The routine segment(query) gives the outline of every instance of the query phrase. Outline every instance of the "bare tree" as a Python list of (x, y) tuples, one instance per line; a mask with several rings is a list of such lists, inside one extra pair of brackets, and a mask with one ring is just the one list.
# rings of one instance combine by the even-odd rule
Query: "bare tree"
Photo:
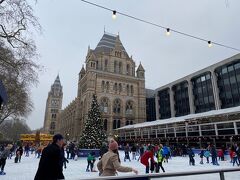
[(6, 41), (14, 48), (24, 49), (27, 47), (31, 47), (30, 49), (34, 50), (35, 48), (35, 44), (34, 42), (29, 35), (33, 33), (29, 30), (33, 28), (38, 31), (42, 29), (39, 23), (37, 18), (34, 16), (32, 7), (31, 7), (27, 1), (28, 0), (0, 0), (0, 37)]
[(2, 106), (4, 107), (0, 110), (0, 124), (5, 120), (9, 119), (13, 119), (22, 117), (26, 117), (32, 110), (33, 109), (33, 105), (30, 98), (28, 90), (25, 85), (25, 83), (21, 83), (17, 81), (14, 77), (8, 76), (10, 77), (5, 77), (4, 81), (7, 93), (8, 93), (8, 102), (6, 106)]
[(0, 0), (0, 80), (2, 80), (4, 85), (5, 85), (8, 96), (8, 103), (4, 108), (0, 110), (0, 125), (4, 120), (19, 117), (25, 117), (32, 111), (33, 107), (30, 96), (30, 89), (32, 85), (36, 85), (38, 82), (38, 73), (41, 68), (35, 61), (37, 60), (38, 56), (36, 47), (35, 42), (32, 38), (33, 29), (37, 31), (37, 32), (41, 32), (41, 27), (38, 21), (38, 19), (34, 16), (32, 8), (26, 0)]
[(20, 134), (24, 134), (31, 133), (31, 131), (27, 124), (22, 120), (18, 119), (14, 119), (14, 120), (4, 122), (2, 125), (0, 125), (1, 132), (3, 136), (4, 139), (7, 140), (16, 141), (20, 139)]

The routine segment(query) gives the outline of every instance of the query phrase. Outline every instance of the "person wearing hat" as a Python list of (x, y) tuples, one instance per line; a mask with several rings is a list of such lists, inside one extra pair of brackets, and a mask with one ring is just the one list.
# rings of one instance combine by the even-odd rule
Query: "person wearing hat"
[(34, 180), (55, 180), (64, 179), (63, 171), (62, 166), (62, 156), (61, 149), (64, 143), (63, 139), (64, 139), (62, 135), (61, 134), (57, 134), (53, 136), (53, 140), (52, 144), (48, 145), (47, 147), (43, 149), (41, 159), (40, 158), (38, 169), (36, 174)]
[(122, 172), (133, 172), (136, 174), (138, 174), (138, 171), (135, 169), (134, 168), (121, 166), (121, 164), (118, 151), (118, 143), (113, 139), (111, 139), (109, 143), (109, 148), (108, 152), (103, 155), (101, 159), (97, 164), (97, 167), (99, 171), (99, 175), (102, 176), (115, 176), (117, 173), (117, 171)]
[(4, 149), (2, 153), (0, 155), (0, 166), (1, 170), (0, 171), (0, 175), (5, 175), (6, 173), (5, 174), (4, 169), (6, 162), (6, 160), (10, 153), (11, 153), (10, 149), (14, 146), (10, 144), (8, 144)]

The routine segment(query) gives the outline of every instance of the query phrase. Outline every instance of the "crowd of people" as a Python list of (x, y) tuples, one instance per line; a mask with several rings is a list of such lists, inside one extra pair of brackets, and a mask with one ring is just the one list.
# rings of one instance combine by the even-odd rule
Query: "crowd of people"
[[(208, 164), (219, 165), (219, 161), (226, 161), (226, 152), (229, 152), (230, 162), (234, 166), (240, 166), (240, 145), (234, 144), (227, 149), (224, 147), (218, 149), (212, 144), (208, 145), (204, 148), (201, 148), (197, 150), (184, 144), (176, 146), (169, 146), (161, 144), (139, 144), (135, 143), (131, 144), (119, 144), (113, 139), (109, 139), (108, 142), (104, 142), (99, 152), (99, 157), (94, 151), (90, 151), (86, 159), (86, 172), (95, 172), (99, 171), (99, 176), (115, 176), (119, 172), (133, 172), (138, 175), (138, 170), (131, 167), (126, 167), (121, 165), (121, 158), (119, 155), (119, 149), (124, 152), (123, 162), (138, 161), (145, 167), (145, 173), (159, 173), (160, 171), (165, 172), (164, 163), (168, 163), (171, 158), (176, 156), (189, 157), (189, 165), (194, 166), (196, 165), (195, 157), (197, 154), (200, 158), (199, 164)], [(79, 150), (76, 143), (72, 142), (66, 144), (62, 135), (57, 133), (53, 138), (53, 142), (44, 148), (39, 146), (31, 146), (28, 144), (23, 147), (10, 144), (0, 146), (0, 175), (5, 175), (4, 169), (7, 159), (11, 159), (15, 155), (14, 162), (19, 164), (23, 155), (27, 157), (35, 152), (35, 158), (40, 158), (38, 169), (34, 180), (47, 179), (45, 180), (64, 179), (63, 168), (67, 168), (66, 163), (69, 163), (69, 160), (77, 160), (79, 157)]]

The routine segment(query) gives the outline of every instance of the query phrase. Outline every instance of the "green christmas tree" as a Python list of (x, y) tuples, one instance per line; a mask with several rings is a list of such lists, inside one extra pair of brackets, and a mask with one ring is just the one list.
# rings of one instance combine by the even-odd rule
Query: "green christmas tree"
[(106, 141), (107, 135), (106, 137), (106, 133), (104, 130), (103, 125), (104, 127), (103, 122), (101, 118), (101, 114), (99, 106), (96, 95), (94, 93), (92, 101), (91, 108), (88, 113), (88, 117), (85, 123), (85, 128), (83, 131), (82, 138), (81, 136), (80, 143), (80, 148), (95, 149), (97, 149), (101, 147), (103, 142)]

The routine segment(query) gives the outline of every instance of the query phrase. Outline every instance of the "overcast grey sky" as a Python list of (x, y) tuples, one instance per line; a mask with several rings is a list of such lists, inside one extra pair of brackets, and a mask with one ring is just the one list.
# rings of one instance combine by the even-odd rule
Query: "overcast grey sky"
[[(34, 7), (35, 13), (44, 29), (43, 35), (35, 37), (39, 51), (41, 55), (40, 64), (44, 66), (44, 70), (39, 76), (40, 81), (38, 87), (32, 89), (32, 97), (35, 107), (34, 111), (28, 118), (27, 122), (32, 129), (38, 128), (43, 126), (44, 116), (47, 96), (51, 85), (59, 72), (61, 81), (63, 88), (63, 108), (67, 106), (77, 95), (77, 90), (78, 74), (81, 68), (84, 63), (88, 45), (94, 49), (104, 33), (104, 26), (106, 27), (106, 31), (115, 34), (120, 33), (120, 38), (128, 54), (132, 55), (137, 65), (141, 61), (146, 71), (146, 88), (150, 88), (155, 89), (170, 82), (238, 53), (239, 52), (216, 46), (209, 48), (206, 43), (172, 33), (171, 36), (165, 36), (165, 31), (119, 15), (116, 20), (112, 20), (110, 12), (94, 7), (84, 3), (79, 0), (40, 0)], [(180, 0), (88, 0), (116, 10), (168, 27), (214, 41), (238, 48), (240, 48), (240, 21), (239, 0)]]

